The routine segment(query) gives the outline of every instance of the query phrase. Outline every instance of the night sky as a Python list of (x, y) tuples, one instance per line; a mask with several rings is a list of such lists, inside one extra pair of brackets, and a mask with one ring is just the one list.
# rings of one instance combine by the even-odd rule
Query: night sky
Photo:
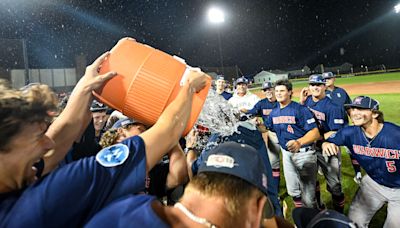
[[(217, 32), (220, 30), (224, 65), (238, 65), (244, 74), (254, 74), (263, 69), (278, 69), (287, 70), (298, 69), (307, 64), (312, 70), (317, 64), (322, 63), (326, 66), (336, 66), (348, 61), (356, 67), (362, 65), (375, 66), (383, 63), (388, 67), (400, 67), (400, 14), (395, 14), (393, 8), (398, 2), (393, 0), (286, 0), (262, 0), (188, 1), (146, 0), (141, 1), (127, 0), (89, 0), (85, 1), (71, 0), (0, 0), (0, 38), (13, 39), (26, 38), (30, 68), (39, 68), (73, 67), (75, 55), (84, 54), (90, 62), (103, 52), (112, 48), (119, 38), (130, 36), (139, 41), (183, 58), (192, 66), (220, 66)], [(218, 27), (207, 22), (206, 13), (209, 6), (219, 6), (226, 11), (225, 23)]]

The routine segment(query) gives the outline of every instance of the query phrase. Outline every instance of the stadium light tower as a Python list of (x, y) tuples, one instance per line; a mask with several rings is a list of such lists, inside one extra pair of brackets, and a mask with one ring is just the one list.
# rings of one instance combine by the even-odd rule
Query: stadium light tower
[(400, 13), (400, 3), (399, 3), (393, 8), (395, 9), (395, 13)]
[[(219, 8), (213, 7), (208, 10), (207, 17), (209, 22), (216, 25), (219, 25), (225, 22), (225, 16), (224, 11)], [(224, 74), (224, 68), (222, 51), (221, 40), (220, 30), (217, 27), (218, 42), (220, 59), (221, 67), (222, 74)]]

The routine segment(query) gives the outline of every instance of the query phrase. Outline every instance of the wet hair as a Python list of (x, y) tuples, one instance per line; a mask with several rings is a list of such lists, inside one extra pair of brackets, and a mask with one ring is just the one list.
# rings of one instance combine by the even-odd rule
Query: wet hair
[(382, 112), (378, 110), (373, 110), (371, 111), (375, 114), (378, 114), (378, 117), (375, 119), (379, 122), (377, 123), (384, 123), (384, 116), (383, 112)]
[(280, 86), (281, 86), (281, 85), (286, 87), (288, 91), (292, 91), (293, 89), (292, 83), (288, 80), (286, 79), (282, 79), (277, 81), (276, 80), (275, 87)]
[(57, 113), (57, 95), (51, 90), (49, 86), (42, 84), (34, 84), (26, 86), (19, 90), (11, 88), (8, 82), (4, 80), (0, 80), (0, 151), (9, 151), (8, 146), (13, 137), (14, 137), (23, 130), (24, 125), (34, 123), (50, 123), (53, 118), (52, 113)]
[(250, 199), (256, 196), (258, 198), (264, 196), (264, 194), (254, 186), (247, 182), (241, 179), (231, 175), (227, 174), (212, 172), (203, 172), (195, 176), (189, 183), (185, 189), (185, 194), (187, 193), (194, 192), (208, 198), (219, 197), (223, 197), (225, 202), (226, 209), (228, 213), (228, 219), (225, 221), (230, 224), (224, 224), (228, 227), (234, 227), (236, 222), (241, 220), (241, 215), (246, 208), (244, 207)]
[[(103, 133), (99, 142), (99, 145), (103, 148), (110, 146), (115, 144), (120, 135), (119, 136), (118, 128), (111, 128), (109, 129)], [(128, 124), (124, 126), (120, 127), (126, 130), (128, 130), (132, 127), (141, 123), (131, 123), (133, 124)]]

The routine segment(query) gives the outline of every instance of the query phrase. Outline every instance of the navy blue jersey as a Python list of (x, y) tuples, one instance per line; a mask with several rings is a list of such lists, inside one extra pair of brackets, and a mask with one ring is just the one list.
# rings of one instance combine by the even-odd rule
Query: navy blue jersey
[(101, 211), (92, 218), (84, 227), (91, 227), (95, 228), (102, 227), (119, 227), (123, 228), (128, 227), (155, 227), (159, 228), (170, 227), (169, 225), (164, 222), (161, 218), (157, 216), (156, 212), (152, 209), (152, 203), (157, 200), (154, 196), (144, 195), (139, 195), (135, 196), (130, 196), (117, 201), (113, 203)]
[(220, 95), (224, 97), (225, 100), (228, 100), (234, 95), (225, 91), (223, 91)]
[(145, 147), (144, 142), (138, 135), (121, 142), (127, 146), (130, 152), (128, 156), (121, 165), (110, 167), (104, 167), (93, 157), (85, 158), (69, 164), (58, 169), (26, 189), (18, 192), (13, 192), (0, 195), (0, 227), (81, 227), (95, 214), (111, 202), (126, 195), (140, 192), (144, 190), (145, 186), (146, 170)]
[[(307, 132), (318, 127), (312, 113), (307, 107), (299, 104), (299, 103), (293, 101), (288, 105), (281, 109), (279, 105), (271, 111), (271, 112), (266, 123), (266, 127), (272, 130), (277, 134), (280, 146), (287, 151), (286, 143), (291, 140), (295, 140), (300, 138), (304, 136)], [(310, 145), (304, 145), (301, 147), (305, 147)]]
[(320, 124), (321, 130), (320, 128), (321, 135), (330, 131), (336, 131), (342, 128), (348, 124), (344, 117), (345, 114), (343, 106), (340, 107), (336, 105), (327, 97), (323, 98), (323, 99), (316, 102), (313, 101), (312, 96), (308, 96), (304, 104), (306, 106), (311, 110), (316, 118)]
[(371, 178), (378, 183), (385, 186), (393, 188), (400, 188), (400, 131), (400, 127), (390, 122), (385, 122), (382, 130), (371, 140), (366, 137), (360, 126), (348, 126), (340, 130), (329, 138), (326, 140), (340, 146), (344, 146), (348, 147), (352, 155)]
[(272, 110), (272, 109), (277, 107), (278, 103), (279, 102), (271, 102), (266, 98), (264, 98), (255, 104), (255, 105), (252, 109), (247, 112), (250, 114), (260, 116), (262, 117), (264, 122), (266, 122), (270, 113)]
[(339, 106), (344, 106), (342, 105), (351, 103), (351, 100), (349, 96), (345, 90), (339, 87), (334, 87), (334, 89), (335, 90), (331, 91), (327, 89), (326, 92), (326, 96), (332, 99), (333, 103), (334, 103)]

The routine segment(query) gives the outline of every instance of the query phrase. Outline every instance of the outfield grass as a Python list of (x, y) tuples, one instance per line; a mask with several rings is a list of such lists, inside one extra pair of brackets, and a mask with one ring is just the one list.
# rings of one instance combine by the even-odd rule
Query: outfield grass
[[(392, 73), (380, 74), (361, 76), (357, 76), (342, 78), (337, 78), (335, 82), (335, 85), (339, 85), (338, 86), (346, 84), (358, 84), (376, 82), (399, 80), (400, 80), (400, 72), (394, 72)], [(308, 86), (308, 82), (306, 81), (299, 81), (295, 82), (294, 80), (293, 84), (294, 88), (300, 88)]]

